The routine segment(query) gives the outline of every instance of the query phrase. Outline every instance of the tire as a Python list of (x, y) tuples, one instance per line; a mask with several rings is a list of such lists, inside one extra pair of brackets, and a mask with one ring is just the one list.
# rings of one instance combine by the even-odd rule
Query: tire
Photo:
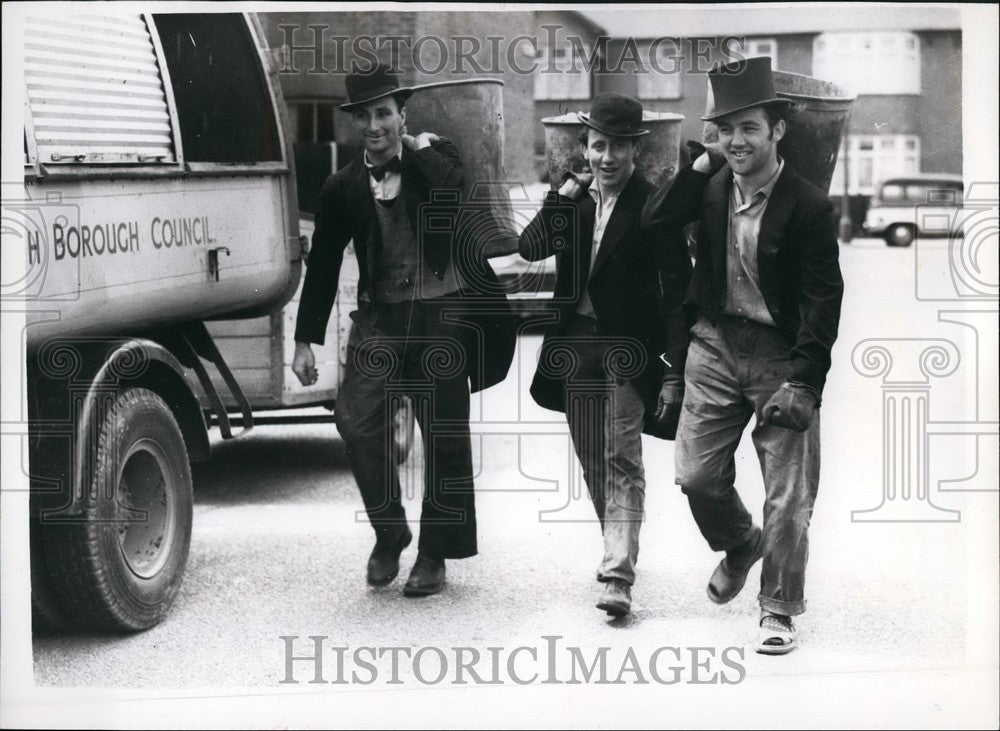
[(392, 427), (393, 435), (393, 452), (397, 464), (402, 464), (407, 460), (412, 450), (414, 435), (415, 415), (412, 400), (408, 397), (403, 397), (394, 415)]
[(43, 532), (44, 553), (55, 592), (72, 626), (114, 631), (137, 631), (156, 625), (164, 618), (180, 587), (190, 545), (193, 505), (191, 471), (182, 434), (169, 408), (159, 396), (144, 388), (131, 388), (116, 394), (92, 445), (95, 463), (86, 477), (81, 519), (70, 522), (49, 521)]
[(916, 234), (914, 226), (910, 224), (897, 223), (888, 227), (885, 234), (885, 239), (888, 246), (895, 247), (909, 247), (914, 240)]
[(47, 633), (68, 629), (70, 624), (52, 584), (42, 546), (41, 526), (33, 514), (29, 529), (31, 605), (32, 631)]

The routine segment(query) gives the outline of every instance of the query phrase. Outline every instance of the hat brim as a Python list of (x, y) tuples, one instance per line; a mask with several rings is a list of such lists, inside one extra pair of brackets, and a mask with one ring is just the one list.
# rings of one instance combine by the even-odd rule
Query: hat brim
[(649, 134), (649, 130), (645, 129), (640, 129), (633, 132), (625, 132), (617, 130), (613, 130), (601, 127), (591, 121), (588, 115), (580, 113), (577, 115), (580, 122), (586, 126), (607, 135), (616, 137), (629, 138), (637, 138)]
[(389, 90), (372, 96), (368, 98), (339, 105), (340, 110), (349, 111), (386, 97), (401, 97), (404, 101), (412, 95), (414, 89), (407, 87), (400, 87), (395, 89)]
[(789, 99), (775, 97), (774, 99), (756, 102), (741, 106), (723, 110), (716, 110), (709, 114), (700, 117), (701, 121), (713, 122), (721, 118), (737, 112), (758, 107), (779, 106), (792, 106), (796, 103)]

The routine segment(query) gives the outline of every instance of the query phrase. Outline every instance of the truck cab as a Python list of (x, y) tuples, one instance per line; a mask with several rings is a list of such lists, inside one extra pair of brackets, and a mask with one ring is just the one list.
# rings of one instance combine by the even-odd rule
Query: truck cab
[(25, 310), (32, 604), (35, 622), (51, 626), (135, 632), (163, 620), (179, 588), (190, 544), (193, 505), (190, 463), (210, 456), (205, 414), (213, 414), (224, 436), (233, 436), (226, 400), (236, 403), (246, 430), (253, 425), (253, 407), (206, 325), (206, 320), (268, 319), (295, 295), (303, 266), (294, 175), (276, 66), (253, 14), (126, 13), (109, 6), (27, 16), (23, 36), (25, 107), (23, 188), (4, 191), (3, 208), (25, 250), (20, 300)]

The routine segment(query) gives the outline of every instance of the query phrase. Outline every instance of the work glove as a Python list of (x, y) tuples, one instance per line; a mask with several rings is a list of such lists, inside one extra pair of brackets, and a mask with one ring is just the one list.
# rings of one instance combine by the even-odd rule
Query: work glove
[(683, 377), (676, 375), (669, 375), (664, 378), (658, 397), (657, 408), (654, 416), (659, 426), (667, 431), (675, 430), (680, 416), (684, 393), (684, 386)]
[(807, 430), (810, 425), (818, 403), (815, 392), (803, 384), (785, 382), (771, 397), (762, 409), (761, 420), (762, 425), (771, 425), (800, 432)]

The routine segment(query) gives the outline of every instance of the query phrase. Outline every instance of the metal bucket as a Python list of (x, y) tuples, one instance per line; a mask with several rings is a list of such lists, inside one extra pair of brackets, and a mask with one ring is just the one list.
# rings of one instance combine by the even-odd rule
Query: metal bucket
[[(795, 102), (794, 112), (789, 116), (786, 134), (778, 145), (778, 152), (794, 170), (828, 193), (851, 106), (855, 97), (833, 83), (790, 72), (772, 71), (777, 97), (789, 99)], [(705, 122), (704, 141), (715, 141), (719, 138), (716, 124)], [(712, 91), (709, 81), (709, 105), (711, 105)]]
[[(651, 133), (643, 137), (643, 144), (636, 163), (637, 171), (650, 182), (657, 186), (672, 179), (677, 172), (684, 115), (674, 113), (643, 111), (643, 124)], [(577, 113), (569, 113), (558, 116), (543, 118), (547, 167), (550, 187), (557, 190), (566, 171), (580, 172), (588, 166), (583, 156), (580, 136), (585, 127), (579, 120)]]
[(409, 134), (416, 135), (422, 132), (432, 132), (448, 139), (456, 146), (462, 160), (464, 177), (463, 200), (474, 205), (464, 207), (463, 223), (475, 227), (478, 252), (490, 257), (517, 252), (517, 236), (512, 223), (511, 205), (508, 190), (510, 186), (503, 163), (504, 144), (503, 81), (496, 79), (481, 78), (431, 83), (412, 87), (415, 93), (406, 101), (406, 127)]

